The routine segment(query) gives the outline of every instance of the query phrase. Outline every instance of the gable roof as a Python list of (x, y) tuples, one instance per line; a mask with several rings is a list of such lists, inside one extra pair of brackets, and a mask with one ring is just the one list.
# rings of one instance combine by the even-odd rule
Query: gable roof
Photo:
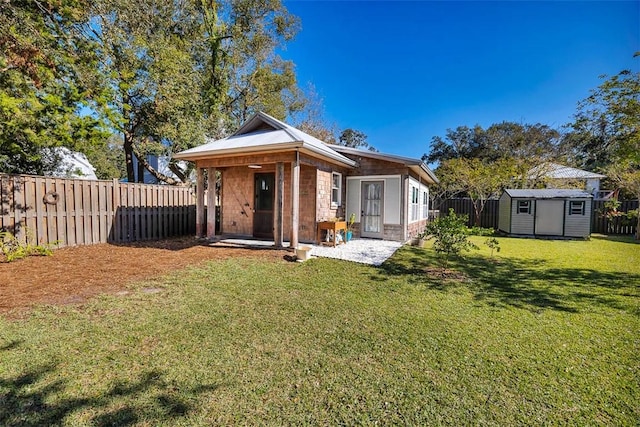
[(593, 196), (586, 191), (573, 189), (504, 189), (505, 193), (512, 197), (517, 198), (545, 199), (560, 198), (592, 198)]
[(419, 159), (383, 153), (366, 150), (362, 150), (338, 145), (328, 145), (332, 149), (339, 152), (358, 156), (371, 158), (401, 164), (411, 169), (420, 176), (427, 178), (427, 180), (434, 184), (439, 182), (438, 178), (423, 161)]
[(299, 150), (345, 166), (354, 167), (356, 163), (352, 160), (335, 151), (318, 139), (302, 131), (272, 117), (262, 112), (257, 112), (233, 134), (228, 137), (218, 140), (210, 140), (204, 144), (181, 152), (174, 155), (175, 159), (194, 160), (210, 157), (238, 154), (245, 154), (268, 151)]
[(567, 166), (549, 162), (532, 168), (529, 172), (529, 177), (534, 178), (541, 176), (553, 179), (595, 179), (606, 178), (605, 175), (595, 173)]

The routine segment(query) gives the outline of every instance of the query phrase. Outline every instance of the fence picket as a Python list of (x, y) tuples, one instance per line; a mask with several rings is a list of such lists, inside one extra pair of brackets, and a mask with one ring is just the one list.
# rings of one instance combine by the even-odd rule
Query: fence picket
[(0, 174), (0, 230), (12, 232), (26, 243), (26, 229), (34, 240), (41, 244), (58, 242), (59, 246), (85, 245), (103, 242), (127, 242), (176, 236), (191, 232), (194, 207), (187, 204), (195, 202), (188, 188), (156, 185), (120, 183), (116, 181), (103, 181)]

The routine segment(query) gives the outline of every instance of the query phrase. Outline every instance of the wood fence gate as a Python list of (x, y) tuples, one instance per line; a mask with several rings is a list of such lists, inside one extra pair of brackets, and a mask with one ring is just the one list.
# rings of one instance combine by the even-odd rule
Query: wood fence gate
[(129, 242), (195, 234), (195, 197), (191, 188), (133, 183), (121, 183), (117, 181), (71, 179), (21, 175), (0, 175), (0, 230), (11, 232), (23, 242), (29, 241), (40, 244), (56, 244), (61, 247), (111, 242)]

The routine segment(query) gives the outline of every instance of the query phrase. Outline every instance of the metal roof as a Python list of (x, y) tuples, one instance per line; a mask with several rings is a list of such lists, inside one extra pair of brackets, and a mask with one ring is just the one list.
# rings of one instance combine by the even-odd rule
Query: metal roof
[(505, 193), (514, 198), (546, 199), (559, 198), (592, 198), (591, 194), (582, 190), (570, 189), (504, 189)]
[(416, 172), (418, 173), (422, 172), (428, 176), (433, 183), (440, 183), (437, 177), (423, 161), (419, 159), (383, 153), (366, 150), (362, 150), (338, 145), (330, 145), (328, 146), (338, 152), (377, 159), (402, 164), (408, 167), (413, 167), (417, 169)]
[(532, 168), (529, 172), (529, 177), (534, 178), (541, 176), (553, 179), (591, 179), (606, 178), (606, 176), (604, 175), (554, 163), (546, 163)]
[(304, 132), (274, 118), (262, 112), (258, 112), (240, 127), (237, 132), (230, 136), (219, 140), (211, 140), (202, 145), (177, 153), (174, 157), (179, 159), (192, 160), (236, 154), (246, 154), (260, 152), (290, 150), (299, 149), (351, 167), (357, 165), (354, 161), (335, 151), (318, 139)]

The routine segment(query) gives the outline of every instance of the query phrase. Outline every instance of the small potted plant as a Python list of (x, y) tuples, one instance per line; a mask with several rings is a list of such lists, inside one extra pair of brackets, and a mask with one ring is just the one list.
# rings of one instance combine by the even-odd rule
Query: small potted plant
[(345, 240), (346, 242), (350, 241), (353, 237), (353, 226), (355, 222), (356, 218), (356, 217), (355, 213), (351, 213), (349, 217), (349, 219), (347, 223), (347, 229), (345, 235)]

